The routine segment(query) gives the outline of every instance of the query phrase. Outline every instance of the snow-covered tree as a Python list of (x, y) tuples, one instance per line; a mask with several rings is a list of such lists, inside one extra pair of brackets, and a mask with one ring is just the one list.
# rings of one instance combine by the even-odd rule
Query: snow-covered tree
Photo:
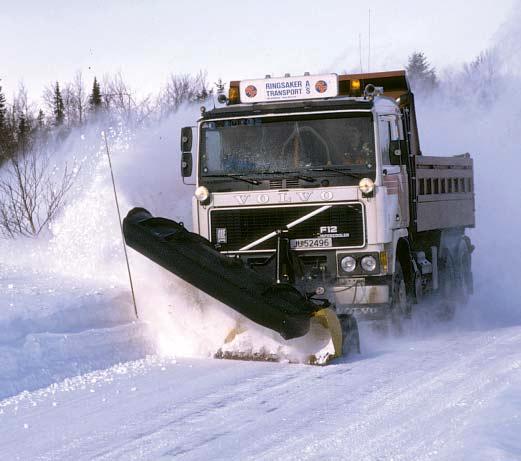
[(74, 122), (78, 125), (82, 126), (85, 122), (85, 115), (87, 103), (88, 100), (84, 86), (83, 77), (81, 71), (77, 71), (74, 77), (70, 90), (72, 94), (72, 104), (75, 115), (75, 119)]
[(91, 94), (89, 98), (89, 104), (92, 111), (97, 112), (98, 112), (102, 105), (102, 98), (100, 85), (95, 76), (94, 80)]
[(65, 108), (58, 81), (56, 82), (54, 90), (53, 105), (53, 111), (55, 119), (55, 125), (60, 127), (63, 123), (65, 118)]
[(42, 130), (45, 128), (45, 115), (42, 109), (39, 109), (38, 115), (37, 118), (37, 129), (41, 131)]
[(27, 142), (30, 130), (30, 125), (25, 115), (22, 111), (19, 115), (18, 120), (17, 139), (19, 148), (24, 151), (27, 145)]
[(0, 85), (0, 130), (5, 129), (7, 126), (7, 111), (6, 100), (5, 96), (2, 91), (2, 87)]
[(2, 87), (0, 85), (0, 166), (7, 157), (7, 150), (8, 128), (8, 117), (6, 100), (5, 96), (2, 91)]
[(433, 90), (437, 85), (437, 78), (435, 69), (431, 66), (423, 52), (414, 52), (409, 57), (406, 69), (409, 80), (414, 89), (420, 90)]
[(208, 87), (206, 72), (200, 71), (197, 75), (183, 74), (171, 74), (161, 92), (158, 99), (158, 105), (163, 116), (167, 116), (176, 112), (181, 105), (186, 102), (201, 102), (207, 99), (211, 91)]

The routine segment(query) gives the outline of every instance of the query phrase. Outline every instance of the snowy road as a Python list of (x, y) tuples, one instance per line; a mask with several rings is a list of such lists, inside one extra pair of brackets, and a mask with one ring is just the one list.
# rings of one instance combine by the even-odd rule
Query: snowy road
[(410, 338), (392, 341), (373, 341), (373, 346), (356, 361), (345, 360), (327, 367), (195, 359), (174, 361), (153, 356), (140, 361), (130, 362), (68, 380), (45, 389), (22, 394), (0, 401), (0, 458), (7, 460), (60, 460), (83, 459), (117, 460), (286, 459), (415, 459), (521, 459), (521, 327), (508, 327), (487, 331), (434, 333), (428, 338)]

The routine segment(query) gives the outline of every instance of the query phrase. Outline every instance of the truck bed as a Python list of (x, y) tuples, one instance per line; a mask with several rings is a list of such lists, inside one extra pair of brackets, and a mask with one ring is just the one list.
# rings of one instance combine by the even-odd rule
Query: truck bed
[(475, 227), (475, 207), (473, 169), (473, 161), (469, 154), (448, 157), (428, 156), (420, 155), (414, 156), (416, 196), (417, 200), (416, 207), (416, 228), (417, 232), (458, 227)]

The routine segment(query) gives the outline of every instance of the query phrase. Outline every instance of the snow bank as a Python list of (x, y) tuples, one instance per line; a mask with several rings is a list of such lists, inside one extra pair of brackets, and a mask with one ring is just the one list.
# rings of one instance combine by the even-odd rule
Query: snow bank
[[(121, 181), (120, 197), (124, 213), (131, 207), (127, 203), (148, 205), (152, 210), (172, 216), (187, 207), (187, 201), (166, 200), (180, 195), (167, 186), (174, 174), (174, 159), (176, 152), (166, 152), (173, 144), (171, 127), (168, 123), (154, 131), (134, 131), (126, 130), (123, 125), (112, 127), (93, 126), (84, 131), (74, 131), (52, 159), (58, 164), (75, 161), (81, 167), (65, 209), (46, 234), (35, 240), (0, 241), (0, 398), (25, 390), (35, 389), (67, 377), (141, 357), (154, 352), (156, 348), (146, 322), (136, 322), (123, 257), (121, 237), (112, 192), (106, 154), (101, 133), (105, 129), (113, 156), (116, 178)], [(136, 166), (142, 164), (148, 165), (149, 175)]]
[(154, 349), (146, 340), (146, 325), (141, 322), (135, 322), (132, 305), (127, 292), (122, 287), (112, 286), (90, 285), (83, 280), (61, 277), (40, 272), (28, 275), (24, 269), (11, 266), (7, 270), (3, 266), (0, 276), (0, 381), (0, 399), (22, 391), (36, 389), (70, 376), (106, 367), (118, 362), (139, 358)]

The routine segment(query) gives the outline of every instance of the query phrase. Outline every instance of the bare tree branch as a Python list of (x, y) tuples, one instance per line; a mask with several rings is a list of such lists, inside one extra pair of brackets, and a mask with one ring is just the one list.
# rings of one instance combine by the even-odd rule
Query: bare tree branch
[(19, 235), (30, 237), (35, 237), (41, 233), (55, 217), (57, 213), (64, 204), (66, 195), (72, 186), (78, 170), (70, 171), (67, 164), (64, 165), (62, 174), (57, 168), (51, 168), (49, 156), (40, 149), (34, 149), (30, 152), (11, 159), (0, 175), (0, 234), (7, 238), (13, 238)]

